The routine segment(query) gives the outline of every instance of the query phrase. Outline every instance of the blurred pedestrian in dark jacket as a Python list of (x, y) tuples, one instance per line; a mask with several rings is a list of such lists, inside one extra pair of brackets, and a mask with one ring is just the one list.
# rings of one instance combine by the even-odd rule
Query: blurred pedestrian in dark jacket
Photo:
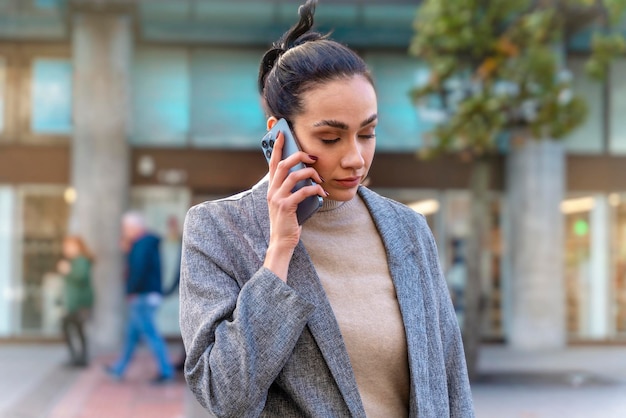
[[(88, 348), (84, 325), (89, 316), (93, 303), (93, 292), (91, 282), (91, 269), (93, 257), (83, 240), (77, 236), (67, 236), (63, 241), (63, 259), (58, 262), (57, 267), (58, 272), (64, 276), (64, 303), (65, 313), (62, 319), (62, 327), (65, 340), (71, 357), (67, 365), (83, 367), (88, 364)], [(76, 336), (78, 340), (78, 346), (76, 346)]]
[(157, 363), (159, 374), (153, 379), (153, 383), (161, 383), (173, 379), (173, 370), (168, 357), (166, 345), (155, 324), (155, 315), (162, 298), (161, 279), (161, 260), (159, 248), (160, 238), (147, 230), (145, 220), (139, 212), (129, 212), (124, 215), (122, 222), (122, 246), (127, 252), (127, 273), (126, 290), (129, 310), (127, 328), (123, 350), (121, 356), (115, 364), (107, 367), (107, 371), (116, 379), (121, 379), (132, 357), (139, 340), (143, 337), (150, 349)]

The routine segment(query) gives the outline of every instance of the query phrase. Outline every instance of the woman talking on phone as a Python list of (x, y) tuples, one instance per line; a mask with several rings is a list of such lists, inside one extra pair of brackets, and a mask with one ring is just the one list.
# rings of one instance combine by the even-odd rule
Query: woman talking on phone
[[(473, 407), (460, 334), (444, 278), (439, 267), (435, 244), (424, 218), (403, 205), (380, 196), (361, 185), (373, 160), (376, 140), (377, 99), (373, 81), (363, 60), (348, 48), (311, 30), (316, 1), (310, 0), (299, 9), (300, 19), (262, 58), (258, 79), (270, 130), (279, 119), (285, 119), (302, 150), (281, 160), (285, 134), (278, 134), (269, 164), (269, 175), (250, 190), (226, 199), (200, 204), (189, 211), (185, 224), (181, 273), (181, 329), (187, 353), (185, 373), (188, 384), (201, 404), (216, 417), (473, 417)], [(296, 214), (298, 204), (311, 195), (323, 197), (323, 207), (300, 226)], [(296, 183), (309, 178), (315, 183), (293, 192)], [(300, 162), (307, 168), (289, 172)]]

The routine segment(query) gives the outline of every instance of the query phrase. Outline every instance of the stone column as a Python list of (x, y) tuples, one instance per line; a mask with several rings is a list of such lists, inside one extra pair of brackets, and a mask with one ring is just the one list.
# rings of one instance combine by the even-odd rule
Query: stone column
[(510, 276), (511, 302), (508, 335), (508, 341), (512, 348), (527, 349), (553, 349), (563, 347), (566, 343), (563, 254), (564, 250), (563, 219), (560, 208), (565, 188), (565, 157), (563, 143), (549, 140), (536, 141), (528, 139), (525, 143), (513, 147), (507, 159), (507, 197), (509, 226), (507, 240), (507, 252), (511, 259)]
[(71, 230), (85, 237), (88, 244), (94, 251), (96, 258), (93, 277), (96, 299), (93, 315), (91, 342), (98, 351), (116, 349), (121, 341), (124, 314), (123, 293), (123, 260), (119, 245), (120, 237), (120, 219), (128, 203), (130, 151), (127, 138), (130, 126), (130, 85), (133, 48), (133, 14), (103, 9), (103, 2), (96, 2), (97, 7), (91, 6), (89, 1), (75, 3), (71, 10), (74, 81), (74, 131), (72, 141), (72, 185), (76, 191), (76, 200), (73, 205), (70, 226)]

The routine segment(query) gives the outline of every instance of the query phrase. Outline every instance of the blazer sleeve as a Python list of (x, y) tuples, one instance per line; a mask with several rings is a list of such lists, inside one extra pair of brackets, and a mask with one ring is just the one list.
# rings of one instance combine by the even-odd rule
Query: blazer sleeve
[(229, 203), (208, 203), (191, 208), (185, 220), (181, 266), (180, 299), (180, 319), (181, 331), (187, 354), (185, 374), (189, 387), (203, 406), (217, 417), (239, 417), (258, 416), (264, 408), (269, 388), (285, 365), (314, 309), (313, 305), (297, 294), (291, 287), (265, 268), (250, 242), (251, 223), (247, 224), (239, 214), (228, 213)]
[(438, 298), (438, 311), (440, 332), (447, 380), (448, 398), (451, 418), (465, 418), (474, 417), (474, 411), (472, 395), (468, 376), (462, 338), (457, 319), (437, 253), (437, 247), (432, 234), (428, 228), (429, 263), (430, 269), (434, 276), (434, 285), (436, 294)]

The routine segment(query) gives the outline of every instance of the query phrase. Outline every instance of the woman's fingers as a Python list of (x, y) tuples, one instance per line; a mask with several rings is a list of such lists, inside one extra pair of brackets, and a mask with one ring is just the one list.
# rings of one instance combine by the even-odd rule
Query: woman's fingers
[(269, 178), (271, 183), (273, 179), (278, 165), (281, 160), (284, 143), (284, 135), (280, 131), (274, 143), (269, 163)]
[[(284, 159), (281, 159), (284, 142), (284, 135), (280, 131), (275, 142), (269, 164), (269, 169), (270, 191), (277, 191), (281, 189), (285, 192), (291, 192), (297, 182), (310, 178), (317, 183), (322, 183), (322, 179), (315, 169), (305, 166), (314, 163), (318, 159), (303, 152), (299, 152), (291, 155)], [(295, 166), (301, 164), (303, 168), (294, 170)]]

